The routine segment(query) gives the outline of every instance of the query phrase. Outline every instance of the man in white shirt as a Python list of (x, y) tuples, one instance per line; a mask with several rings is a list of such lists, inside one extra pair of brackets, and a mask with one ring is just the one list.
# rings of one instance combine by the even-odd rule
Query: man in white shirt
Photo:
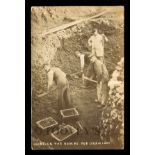
[(59, 109), (68, 108), (70, 106), (71, 102), (69, 90), (69, 83), (66, 77), (66, 75), (60, 68), (56, 67), (50, 67), (50, 65), (45, 63), (44, 68), (47, 73), (48, 79), (48, 85), (47, 89), (49, 93), (51, 86), (52, 88), (52, 86), (55, 81), (56, 86), (57, 84), (58, 92), (58, 107)]
[(102, 35), (98, 33), (98, 30), (96, 29), (94, 29), (94, 34), (90, 37), (88, 41), (88, 45), (91, 46), (92, 50), (92, 55), (96, 56), (97, 59), (101, 60), (102, 63), (104, 60), (104, 39), (107, 43), (108, 39), (107, 38), (103, 33)]

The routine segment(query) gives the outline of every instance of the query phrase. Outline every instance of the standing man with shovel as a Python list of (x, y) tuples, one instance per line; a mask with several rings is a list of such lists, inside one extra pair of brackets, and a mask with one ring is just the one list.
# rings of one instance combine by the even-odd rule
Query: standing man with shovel
[(97, 99), (94, 101), (99, 103), (101, 104), (97, 107), (101, 107), (105, 105), (107, 100), (108, 94), (108, 84), (109, 76), (108, 71), (104, 63), (103, 63), (94, 56), (92, 56), (91, 55), (90, 60), (94, 67), (94, 71), (97, 79)]

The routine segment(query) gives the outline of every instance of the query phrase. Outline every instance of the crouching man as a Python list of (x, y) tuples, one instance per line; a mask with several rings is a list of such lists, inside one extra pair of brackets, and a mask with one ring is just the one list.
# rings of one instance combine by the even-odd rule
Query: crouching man
[(105, 105), (108, 97), (108, 85), (109, 75), (106, 67), (104, 63), (103, 63), (95, 57), (96, 56), (91, 55), (90, 60), (93, 64), (94, 68), (94, 70), (97, 80), (97, 99), (94, 101), (99, 103), (101, 104), (97, 107), (101, 107)]
[(68, 108), (71, 104), (71, 100), (69, 90), (69, 83), (66, 77), (66, 75), (60, 68), (56, 67), (50, 67), (50, 65), (48, 64), (44, 64), (44, 68), (47, 74), (48, 78), (48, 85), (47, 89), (49, 93), (51, 87), (53, 84), (53, 82), (55, 82), (57, 86), (58, 92), (58, 109), (60, 110), (66, 108)]

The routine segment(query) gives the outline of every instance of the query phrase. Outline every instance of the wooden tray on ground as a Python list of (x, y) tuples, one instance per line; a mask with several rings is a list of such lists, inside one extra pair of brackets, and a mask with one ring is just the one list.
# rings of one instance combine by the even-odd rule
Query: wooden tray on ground
[(56, 126), (57, 124), (58, 126), (58, 122), (51, 117), (47, 117), (47, 118), (37, 121), (36, 123), (38, 126), (39, 127), (42, 129), (45, 129)]
[(79, 116), (79, 114), (76, 108), (72, 108), (68, 109), (60, 110), (60, 113), (63, 119), (65, 119), (78, 118)]
[(77, 133), (77, 131), (73, 126), (69, 125), (66, 125), (57, 130), (52, 133), (51, 134), (52, 137), (58, 141), (63, 141), (68, 138), (72, 136)]

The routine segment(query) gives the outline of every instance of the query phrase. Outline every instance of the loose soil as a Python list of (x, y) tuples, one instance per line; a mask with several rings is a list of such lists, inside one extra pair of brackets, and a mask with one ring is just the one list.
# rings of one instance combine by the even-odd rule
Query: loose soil
[[(87, 10), (78, 8), (79, 14), (73, 9), (66, 8), (62, 9), (59, 8), (49, 9), (49, 7), (41, 7), (38, 9), (32, 8), (32, 30), (34, 33), (38, 33), (41, 31), (47, 30), (53, 27), (79, 19), (91, 16), (101, 11), (105, 10), (105, 15), (101, 17), (91, 21), (82, 23), (65, 30), (60, 33), (51, 34), (41, 37), (36, 35), (32, 36), (32, 41), (31, 45), (32, 49), (32, 90), (33, 88), (32, 97), (32, 135), (33, 139), (38, 139), (43, 142), (58, 142), (50, 136), (51, 130), (45, 131), (40, 130), (37, 126), (36, 122), (47, 117), (52, 117), (61, 124), (61, 119), (59, 113), (57, 103), (57, 89), (45, 97), (39, 98), (35, 95), (38, 93), (41, 93), (45, 91), (47, 86), (47, 78), (45, 73), (42, 69), (42, 64), (46, 62), (46, 61), (50, 61), (51, 65), (53, 64), (61, 68), (65, 73), (70, 74), (80, 71), (80, 64), (79, 59), (74, 55), (75, 51), (87, 52), (91, 52), (87, 42), (92, 33), (93, 28), (97, 28), (108, 37), (109, 41), (105, 45), (105, 57), (107, 68), (110, 74), (114, 71), (116, 64), (119, 60), (124, 54), (124, 27), (123, 18), (117, 18), (121, 16), (124, 9), (114, 8), (109, 8), (107, 9), (98, 7), (89, 9)], [(65, 140), (65, 142), (101, 142), (98, 130), (96, 128), (99, 122), (101, 115), (102, 109), (97, 107), (97, 103), (93, 102), (96, 97), (96, 89), (94, 84), (89, 88), (85, 89), (81, 88), (82, 84), (81, 78), (69, 78), (70, 87), (70, 91), (72, 99), (72, 106), (76, 108), (80, 115), (79, 119), (84, 129), (81, 131), (79, 126), (77, 125), (76, 120), (70, 121), (66, 123), (71, 125), (79, 130), (79, 132), (73, 136)], [(115, 148), (112, 146), (106, 145), (97, 145), (93, 145), (86, 146), (82, 145), (74, 146), (63, 146), (55, 145), (50, 148), (52, 149), (79, 149), (94, 149), (102, 149)], [(49, 149), (49, 147), (39, 146), (39, 149)], [(33, 149), (38, 149), (38, 147), (33, 145)], [(62, 12), (67, 12), (61, 17)], [(109, 17), (114, 17), (111, 19), (104, 19)], [(86, 66), (89, 64), (87, 62)]]

